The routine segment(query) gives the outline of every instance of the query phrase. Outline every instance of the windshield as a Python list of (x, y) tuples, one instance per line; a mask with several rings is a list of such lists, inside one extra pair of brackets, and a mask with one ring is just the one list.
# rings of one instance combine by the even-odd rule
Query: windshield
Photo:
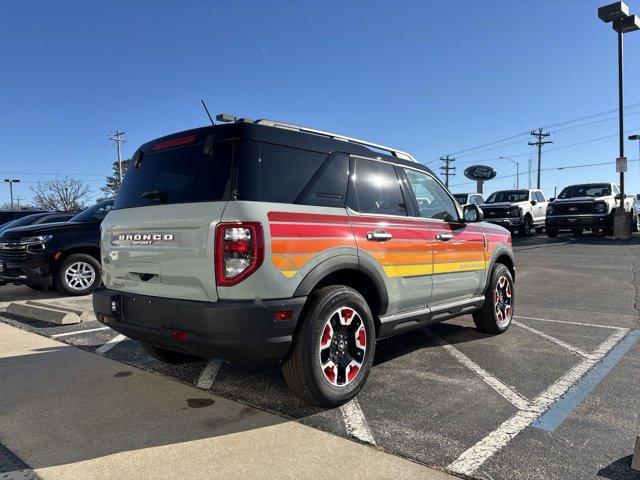
[(87, 222), (102, 221), (107, 214), (113, 206), (114, 200), (110, 200), (108, 201), (102, 202), (88, 208), (80, 213), (69, 220), (69, 222)]
[(29, 215), (12, 221), (0, 226), (0, 232), (3, 232), (9, 229), (18, 227), (23, 226), (31, 225), (33, 223), (38, 219), (46, 215), (47, 214), (36, 214), (32, 215)]
[(504, 191), (498, 191), (491, 194), (484, 203), (500, 203), (504, 202), (511, 203), (528, 201), (529, 197), (529, 194), (527, 190), (508, 190)]
[(582, 185), (575, 185), (569, 186), (563, 189), (558, 198), (562, 199), (580, 197), (598, 197), (611, 195), (611, 188), (610, 184), (584, 184)]
[(454, 194), (454, 196), (457, 202), (461, 205), (463, 205), (467, 203), (467, 199), (468, 195), (466, 194)]

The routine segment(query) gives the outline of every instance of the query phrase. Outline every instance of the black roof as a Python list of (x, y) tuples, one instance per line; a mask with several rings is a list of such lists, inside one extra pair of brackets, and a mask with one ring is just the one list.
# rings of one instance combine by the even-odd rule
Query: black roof
[(217, 139), (246, 139), (304, 149), (328, 154), (335, 151), (375, 158), (380, 158), (399, 165), (415, 168), (436, 176), (429, 168), (422, 164), (376, 151), (359, 144), (340, 140), (321, 135), (291, 130), (283, 128), (252, 123), (230, 123), (198, 128), (179, 132), (155, 139), (144, 144), (139, 149), (145, 154), (151, 154), (153, 145), (176, 138), (193, 135), (197, 137), (196, 142), (204, 142), (208, 134), (214, 134)]

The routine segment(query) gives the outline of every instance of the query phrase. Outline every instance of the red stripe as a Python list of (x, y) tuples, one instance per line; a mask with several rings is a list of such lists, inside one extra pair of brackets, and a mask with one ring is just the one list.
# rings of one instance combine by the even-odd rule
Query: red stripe
[(274, 224), (270, 224), (271, 237), (331, 237), (352, 238), (353, 234), (349, 226), (332, 226), (320, 225), (298, 224)]

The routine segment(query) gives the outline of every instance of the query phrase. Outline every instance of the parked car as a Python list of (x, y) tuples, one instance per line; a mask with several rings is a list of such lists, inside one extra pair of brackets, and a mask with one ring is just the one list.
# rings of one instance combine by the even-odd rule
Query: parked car
[(24, 284), (35, 289), (41, 289), (47, 287), (55, 287), (62, 293), (72, 295), (84, 295), (89, 293), (99, 285), (101, 280), (99, 249), (99, 237), (100, 223), (114, 203), (112, 199), (95, 205), (72, 217), (69, 221), (25, 226), (8, 229), (0, 234), (0, 281), (15, 284)]
[(0, 234), (5, 231), (13, 228), (31, 225), (37, 225), (45, 223), (65, 222), (75, 216), (79, 212), (57, 212), (53, 213), (39, 213), (30, 215), (11, 221), (0, 226)]
[(474, 193), (455, 193), (454, 197), (459, 204), (464, 207), (464, 206), (473, 204), (480, 205), (484, 203), (484, 198), (482, 194)]
[(500, 225), (513, 232), (517, 231), (520, 235), (529, 236), (542, 231), (545, 226), (546, 209), (548, 202), (541, 190), (533, 189), (522, 189), (518, 190), (504, 190), (493, 192), (481, 206), (486, 221)]
[(30, 215), (37, 213), (50, 213), (45, 210), (2, 210), (0, 213), (0, 227), (7, 223), (14, 220)]
[[(587, 229), (600, 234), (613, 235), (613, 210), (619, 206), (620, 190), (619, 185), (609, 182), (594, 183), (570, 185), (564, 188), (558, 196), (547, 206), (546, 229), (548, 237), (555, 237), (561, 231), (570, 231), (578, 236)], [(638, 216), (634, 209), (634, 201), (633, 197), (627, 197), (624, 202), (625, 211), (632, 213), (630, 217), (633, 230), (638, 231), (639, 223)]]
[(220, 357), (233, 362), (258, 363), (282, 361), (285, 378), (291, 390), (308, 403), (325, 406), (340, 405), (355, 396), (367, 379), (373, 360), (377, 340), (465, 314), (471, 314), (480, 331), (499, 334), (509, 327), (513, 314), (514, 263), (509, 232), (498, 226), (480, 223), (482, 212), (475, 204), (462, 208), (432, 172), (404, 152), (348, 137), (269, 120), (243, 121), (186, 131), (145, 143), (135, 153), (113, 207), (103, 222), (101, 243), (105, 286), (94, 291), (93, 304), (98, 321), (140, 342), (152, 356), (169, 363), (185, 362), (197, 357)]

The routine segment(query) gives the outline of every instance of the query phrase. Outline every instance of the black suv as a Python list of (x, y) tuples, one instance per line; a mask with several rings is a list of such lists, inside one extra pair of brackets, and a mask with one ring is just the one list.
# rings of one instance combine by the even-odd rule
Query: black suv
[(61, 293), (73, 295), (85, 295), (90, 293), (101, 283), (99, 241), (101, 222), (113, 205), (113, 199), (92, 206), (65, 222), (61, 222), (27, 226), (10, 229), (0, 234), (0, 281), (15, 284), (24, 284), (35, 289), (54, 286)]

